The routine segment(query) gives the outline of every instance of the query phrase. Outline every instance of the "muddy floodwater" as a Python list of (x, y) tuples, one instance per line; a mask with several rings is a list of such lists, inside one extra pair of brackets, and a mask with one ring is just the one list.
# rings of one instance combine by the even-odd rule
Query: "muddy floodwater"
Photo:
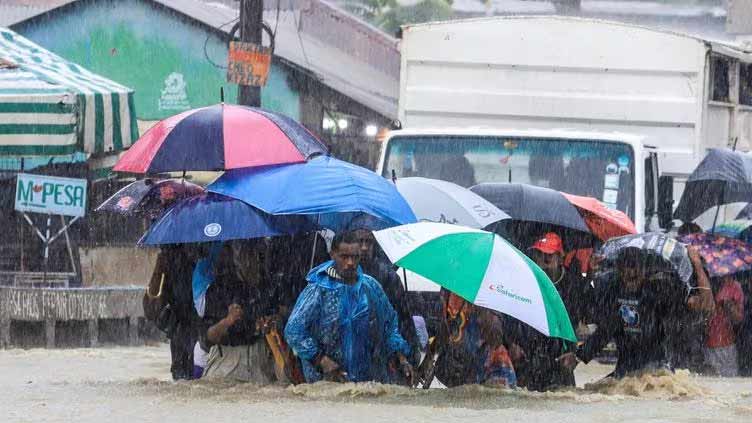
[(221, 421), (318, 423), (340, 421), (357, 423), (378, 422), (533, 422), (615, 422), (664, 421), (687, 422), (707, 421), (720, 422), (752, 422), (752, 379), (727, 379), (700, 377), (686, 373), (644, 376), (605, 384), (592, 384), (610, 371), (611, 367), (598, 364), (578, 367), (577, 374), (579, 387), (575, 390), (542, 394), (523, 391), (504, 391), (475, 386), (451, 389), (411, 390), (405, 388), (372, 384), (321, 384), (292, 387), (259, 387), (247, 384), (194, 382), (173, 382), (169, 380), (169, 349), (165, 346), (154, 347), (53, 350), (0, 350), (0, 414), (4, 422), (83, 422), (111, 423), (123, 421), (136, 422), (208, 422)]

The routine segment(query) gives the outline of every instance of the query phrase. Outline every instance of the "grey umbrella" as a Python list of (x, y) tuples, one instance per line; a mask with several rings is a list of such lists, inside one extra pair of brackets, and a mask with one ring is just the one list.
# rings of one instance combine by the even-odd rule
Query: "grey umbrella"
[(690, 175), (678, 206), (674, 213), (674, 218), (679, 219), (685, 222), (690, 222), (712, 207), (738, 202), (752, 202), (752, 155), (728, 149), (711, 149), (708, 154)]
[(546, 232), (553, 231), (562, 236), (567, 250), (571, 249), (591, 247), (597, 240), (588, 227), (583, 217), (577, 209), (561, 192), (546, 188), (523, 184), (513, 183), (484, 183), (472, 187), (471, 191), (481, 196), (500, 209), (508, 214), (511, 218), (500, 221), (499, 224), (505, 235), (519, 248), (527, 248), (534, 239)]

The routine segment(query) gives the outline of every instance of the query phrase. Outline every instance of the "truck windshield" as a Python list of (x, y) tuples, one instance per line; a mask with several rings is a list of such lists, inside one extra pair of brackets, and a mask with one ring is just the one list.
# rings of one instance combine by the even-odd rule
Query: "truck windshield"
[(546, 187), (572, 194), (597, 198), (613, 208), (623, 211), (634, 220), (634, 152), (628, 144), (604, 141), (543, 138), (452, 136), (395, 136), (389, 142), (384, 160), (383, 177), (391, 177), (393, 172), (398, 177), (418, 176), (449, 181), (465, 187), (486, 182), (506, 182), (523, 183)]

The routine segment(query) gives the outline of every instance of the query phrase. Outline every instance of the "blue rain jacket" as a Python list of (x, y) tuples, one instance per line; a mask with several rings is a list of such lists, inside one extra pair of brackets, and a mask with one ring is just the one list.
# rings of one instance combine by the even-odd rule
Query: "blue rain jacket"
[(285, 339), (302, 362), (306, 381), (310, 383), (321, 380), (322, 376), (311, 362), (320, 352), (335, 360), (347, 373), (350, 382), (373, 381), (388, 382), (387, 361), (397, 351), (409, 357), (410, 348), (399, 332), (397, 315), (378, 282), (358, 269), (358, 281), (352, 286), (330, 277), (326, 272), (335, 262), (329, 261), (311, 270), (306, 278), (309, 283), (300, 295), (285, 328)]

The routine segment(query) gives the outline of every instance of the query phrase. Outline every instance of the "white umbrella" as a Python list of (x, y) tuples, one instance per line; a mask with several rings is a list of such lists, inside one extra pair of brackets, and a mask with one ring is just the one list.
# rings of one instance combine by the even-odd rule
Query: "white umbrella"
[(418, 177), (409, 177), (396, 180), (397, 189), (406, 200), (419, 220), (441, 223), (448, 223), (477, 228), (484, 228), (491, 224), (511, 217), (485, 199), (469, 190), (453, 183), (440, 180)]

